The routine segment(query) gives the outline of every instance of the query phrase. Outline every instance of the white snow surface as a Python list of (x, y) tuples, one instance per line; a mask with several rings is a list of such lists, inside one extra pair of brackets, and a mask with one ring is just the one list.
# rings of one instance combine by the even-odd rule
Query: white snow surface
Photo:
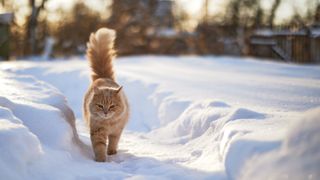
[(117, 155), (109, 156), (107, 162), (99, 163), (92, 160), (92, 153), (85, 154), (73, 140), (75, 138), (68, 120), (75, 116), (78, 134), (83, 142), (90, 146), (88, 130), (82, 118), (82, 103), (84, 94), (90, 83), (90, 69), (83, 57), (72, 58), (65, 60), (0, 62), (0, 70), (0, 169), (1, 179), (161, 179), (320, 179), (320, 66), (286, 64), (243, 58), (209, 56), (205, 57), (189, 56), (135, 56), (117, 58), (115, 69), (117, 80), (123, 86), (131, 107), (131, 114), (129, 122), (122, 136)]

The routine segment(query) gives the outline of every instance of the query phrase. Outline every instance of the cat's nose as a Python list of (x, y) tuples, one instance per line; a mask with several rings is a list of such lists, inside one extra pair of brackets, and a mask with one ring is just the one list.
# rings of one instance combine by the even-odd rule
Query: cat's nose
[(108, 110), (104, 110), (104, 114), (108, 114)]

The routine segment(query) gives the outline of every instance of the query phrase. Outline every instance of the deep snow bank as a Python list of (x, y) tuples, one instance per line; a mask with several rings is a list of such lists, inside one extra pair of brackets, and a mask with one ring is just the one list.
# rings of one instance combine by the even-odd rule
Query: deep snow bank
[(0, 107), (0, 149), (1, 153), (0, 160), (1, 178), (6, 179), (24, 179), (27, 175), (27, 170), (29, 165), (36, 161), (43, 156), (42, 148), (40, 144), (39, 139), (32, 133), (29, 130), (20, 120), (13, 115), (10, 109), (4, 107)]
[(295, 123), (279, 149), (259, 156), (256, 156), (246, 162), (246, 166), (241, 175), (241, 179), (315, 179), (319, 179), (320, 175), (319, 166), (320, 168), (320, 108), (317, 108), (304, 113), (302, 119)]
[(32, 133), (39, 137), (42, 143), (49, 146), (70, 149), (70, 145), (72, 140), (72, 131), (67, 123), (67, 119), (64, 108), (67, 108), (65, 98), (53, 87), (45, 83), (36, 80), (30, 76), (19, 76), (7, 74), (2, 74), (1, 82), (2, 86), (1, 92), (0, 105), (11, 110), (13, 115), (20, 119), (23, 124), (28, 127)]
[[(139, 178), (153, 178), (158, 177), (172, 179), (182, 178), (193, 179), (233, 179), (259, 177), (264, 178), (267, 173), (260, 171), (270, 165), (285, 166), (290, 163), (302, 162), (301, 158), (295, 161), (290, 157), (297, 152), (293, 149), (299, 149), (309, 157), (319, 154), (319, 146), (305, 146), (306, 141), (295, 141), (289, 140), (309, 133), (312, 140), (316, 135), (311, 128), (301, 128), (299, 132), (292, 128), (294, 124), (305, 121), (303, 111), (320, 105), (320, 67), (291, 65), (225, 57), (165, 57), (143, 56), (119, 58), (115, 65), (118, 81), (123, 85), (131, 106), (131, 118), (121, 141), (119, 154), (110, 158), (110, 163), (99, 164), (81, 157), (69, 157), (66, 153), (52, 151), (52, 149), (65, 149), (60, 141), (49, 140), (37, 131), (33, 132), (44, 154), (53, 155), (49, 161), (52, 165), (45, 164), (43, 170), (37, 166), (32, 168), (42, 173), (44, 178), (48, 168), (59, 169), (59, 173), (54, 175), (52, 179), (65, 178), (93, 178), (110, 179)], [(75, 113), (77, 121), (77, 127), (83, 141), (90, 145), (89, 135), (82, 120), (81, 111), (83, 95), (89, 83), (89, 69), (87, 63), (81, 60), (70, 61), (3, 63), (2, 69), (9, 73), (13, 73), (14, 79), (21, 77), (15, 74), (31, 76), (46, 82), (57, 88), (49, 87), (51, 96), (33, 96), (24, 102), (47, 104), (42, 106), (61, 114), (54, 102), (62, 98), (53, 94), (64, 94)], [(305, 177), (308, 172), (312, 172), (319, 160), (313, 161), (306, 160), (301, 171), (297, 171), (298, 177)], [(18, 119), (31, 116), (34, 122), (40, 121), (33, 115), (39, 113), (30, 110), (17, 115)], [(64, 129), (65, 123), (60, 123), (62, 119), (48, 113), (59, 130)], [(269, 177), (278, 177), (286, 171), (292, 171), (295, 167), (277, 171)], [(24, 93), (12, 95), (12, 99), (31, 96), (23, 90)], [(18, 89), (16, 84), (12, 84), (7, 88)], [(31, 95), (39, 90), (33, 86), (35, 92), (30, 90)], [(31, 84), (27, 80), (23, 86)], [(319, 177), (314, 172), (312, 178)], [(271, 166), (269, 172), (276, 170)], [(287, 135), (296, 131), (295, 135)], [(57, 158), (62, 162), (55, 162)], [(10, 102), (17, 103), (9, 98)], [(319, 126), (314, 127), (319, 130)]]
[(37, 169), (32, 169), (32, 164), (36, 164), (46, 157), (46, 148), (50, 147), (52, 149), (73, 152), (78, 152), (77, 147), (74, 143), (77, 137), (74, 137), (73, 131), (69, 123), (74, 123), (74, 118), (73, 113), (67, 105), (65, 97), (58, 92), (58, 90), (48, 84), (37, 80), (30, 76), (24, 76), (1, 72), (0, 77), (0, 82), (1, 86), (0, 93), (0, 139), (1, 159), (0, 164), (1, 170), (1, 178), (8, 179), (22, 179), (30, 176)]

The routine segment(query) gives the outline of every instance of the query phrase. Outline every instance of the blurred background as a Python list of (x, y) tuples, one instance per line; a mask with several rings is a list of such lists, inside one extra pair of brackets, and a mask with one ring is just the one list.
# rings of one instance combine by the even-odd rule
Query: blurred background
[(279, 61), (299, 63), (320, 63), (320, 0), (175, 0), (93, 0), (87, 1), (78, 0), (0, 0), (0, 60), (16, 59), (37, 56), (47, 59), (84, 54), (89, 35), (100, 27), (114, 28), (117, 32), (116, 46), (119, 56), (146, 54), (182, 55), (186, 54), (199, 55), (207, 55), (211, 54), (218, 55), (249, 56), (272, 59)]

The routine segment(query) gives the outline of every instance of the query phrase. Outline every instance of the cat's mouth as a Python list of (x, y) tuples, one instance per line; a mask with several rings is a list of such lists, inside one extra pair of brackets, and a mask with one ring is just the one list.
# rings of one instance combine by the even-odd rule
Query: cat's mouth
[(111, 119), (113, 117), (114, 113), (115, 112), (111, 112), (107, 113), (99, 113), (99, 116), (104, 119)]

